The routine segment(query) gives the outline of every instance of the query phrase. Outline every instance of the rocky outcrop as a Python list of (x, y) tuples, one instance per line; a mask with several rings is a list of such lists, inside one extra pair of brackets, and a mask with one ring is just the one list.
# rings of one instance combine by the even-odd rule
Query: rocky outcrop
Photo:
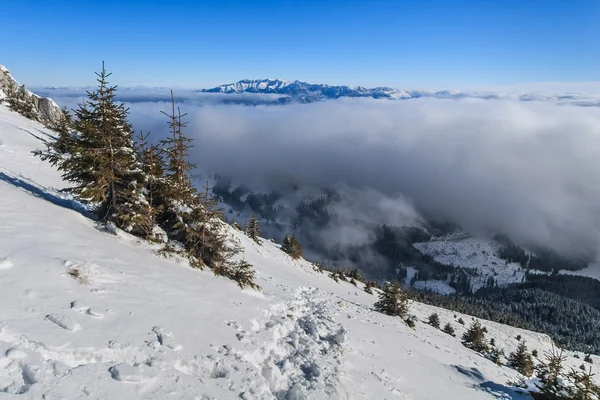
[(38, 96), (27, 89), (25, 85), (20, 85), (12, 76), (6, 67), (0, 65), (0, 91), (2, 91), (0, 97), (15, 98), (30, 105), (39, 120), (50, 123), (56, 123), (62, 114), (61, 109), (52, 99)]

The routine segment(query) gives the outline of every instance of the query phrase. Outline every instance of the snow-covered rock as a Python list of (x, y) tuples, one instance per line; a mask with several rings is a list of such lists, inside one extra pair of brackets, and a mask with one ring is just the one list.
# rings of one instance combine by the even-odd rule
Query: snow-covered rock
[(4, 66), (0, 65), (0, 91), (4, 96), (10, 91), (16, 92), (26, 101), (32, 103), (34, 108), (43, 119), (52, 122), (56, 121), (62, 114), (61, 109), (52, 99), (45, 97), (41, 97), (28, 90), (25, 85), (20, 85), (16, 79), (12, 77), (8, 69)]

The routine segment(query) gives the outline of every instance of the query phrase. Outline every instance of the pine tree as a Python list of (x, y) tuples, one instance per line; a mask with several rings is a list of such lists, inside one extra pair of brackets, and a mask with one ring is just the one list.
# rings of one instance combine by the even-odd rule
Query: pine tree
[(145, 177), (145, 188), (148, 201), (154, 209), (156, 213), (162, 212), (166, 205), (166, 201), (165, 194), (167, 190), (166, 186), (167, 182), (164, 175), (164, 161), (162, 154), (158, 145), (152, 145), (148, 143), (149, 133), (144, 134), (140, 131), (137, 136), (137, 146), (141, 164), (141, 167)]
[(55, 120), (48, 123), (47, 127), (57, 133), (58, 133), (58, 136), (54, 142), (52, 142), (52, 148), (57, 153), (61, 155), (69, 153), (73, 143), (72, 138), (73, 140), (73, 119), (71, 114), (67, 108), (63, 108), (60, 115)]
[(374, 281), (368, 281), (365, 283), (364, 290), (365, 292), (369, 294), (373, 294), (373, 292), (372, 288), (376, 288), (377, 286), (376, 282)]
[(49, 161), (51, 165), (56, 166), (60, 164), (74, 149), (78, 139), (78, 135), (73, 130), (73, 119), (71, 114), (65, 107), (61, 111), (61, 115), (54, 121), (49, 123), (47, 127), (58, 134), (54, 141), (45, 141), (46, 149), (33, 151), (33, 154), (37, 155), (43, 160)]
[(408, 312), (409, 305), (408, 301), (408, 297), (406, 293), (402, 291), (398, 282), (392, 283), (394, 284), (388, 282), (384, 287), (378, 302), (374, 306), (376, 311), (389, 315), (404, 318)]
[(452, 336), (455, 336), (455, 331), (451, 324), (449, 323), (448, 323), (444, 326), (443, 331), (444, 332)]
[(495, 347), (492, 347), (489, 351), (489, 356), (490, 360), (494, 362), (496, 365), (501, 366), (502, 364), (502, 356), (504, 355), (503, 351)]
[(462, 343), (467, 347), (475, 351), (482, 353), (486, 352), (488, 349), (485, 338), (485, 333), (481, 324), (478, 320), (474, 320), (467, 331), (463, 334), (462, 339)]
[(151, 208), (144, 196), (142, 184), (144, 177), (134, 145), (132, 128), (127, 121), (128, 111), (124, 104), (115, 102), (116, 86), (110, 86), (107, 79), (112, 75), (105, 70), (104, 63), (101, 72), (97, 74), (98, 89), (87, 92), (89, 98), (75, 110), (75, 120), (72, 128), (78, 134), (64, 133), (65, 141), (58, 141), (56, 149), (69, 151), (68, 157), (54, 160), (66, 181), (75, 185), (64, 190), (72, 194), (80, 201), (93, 207), (98, 218), (102, 223), (113, 223), (118, 227), (139, 236), (148, 236), (154, 225)]
[[(187, 114), (181, 114), (179, 108), (176, 109), (173, 93), (171, 92), (171, 113), (161, 112), (169, 118), (170, 137), (160, 142), (166, 159), (165, 168), (165, 177), (166, 183), (164, 191), (161, 195), (165, 198), (165, 207), (157, 217), (157, 221), (167, 233), (170, 239), (182, 244), (184, 252), (193, 268), (209, 267), (217, 275), (231, 276), (232, 270), (236, 265), (231, 261), (233, 256), (240, 251), (237, 247), (228, 245), (222, 219), (222, 212), (208, 185), (205, 185), (203, 194), (199, 194), (193, 186), (189, 174), (195, 165), (188, 162), (189, 150), (192, 146), (191, 140), (184, 135), (183, 130), (187, 124), (181, 120)], [(241, 276), (239, 267), (237, 276)]]
[(357, 281), (363, 282), (364, 281), (362, 276), (357, 268), (354, 268), (349, 272), (348, 276), (351, 278), (356, 280)]
[(259, 221), (257, 219), (255, 214), (253, 214), (251, 218), (246, 225), (246, 234), (257, 243), (261, 244), (260, 243), (259, 239), (261, 232)]
[(289, 234), (286, 234), (283, 239), (281, 248), (285, 253), (290, 254), (291, 254), (291, 246), (290, 244), (291, 238)]
[(252, 265), (245, 261), (246, 260), (242, 260), (232, 265), (228, 274), (231, 279), (235, 280), (242, 289), (246, 287), (250, 287), (257, 290), (260, 290), (260, 286), (259, 286), (254, 282), (255, 276), (255, 272), (252, 268)]
[(346, 282), (347, 282), (347, 277), (344, 268), (336, 268), (338, 269), (334, 269), (330, 274), (330, 277), (335, 281), (339, 283), (340, 280)]
[(518, 346), (515, 352), (511, 353), (508, 358), (508, 365), (510, 366), (526, 377), (532, 376), (534, 369), (534, 364), (531, 356), (526, 345), (525, 341), (521, 341)]
[(578, 371), (573, 369), (569, 374), (568, 377), (572, 385), (569, 389), (569, 400), (600, 400), (600, 387), (595, 383), (593, 378), (595, 374), (592, 371), (591, 366), (588, 371)]
[(429, 316), (428, 321), (428, 323), (432, 326), (439, 329), (440, 325), (440, 321), (439, 316), (437, 313), (433, 313)]
[(294, 259), (298, 259), (299, 258), (303, 255), (301, 247), (299, 241), (295, 235), (292, 235), (290, 239), (290, 245), (289, 252), (290, 256)]
[(541, 382), (535, 386), (549, 399), (557, 399), (565, 392), (566, 388), (564, 384), (563, 374), (564, 364), (567, 358), (563, 353), (563, 349), (557, 350), (553, 345), (552, 350), (545, 352), (545, 360), (536, 367), (536, 375)]

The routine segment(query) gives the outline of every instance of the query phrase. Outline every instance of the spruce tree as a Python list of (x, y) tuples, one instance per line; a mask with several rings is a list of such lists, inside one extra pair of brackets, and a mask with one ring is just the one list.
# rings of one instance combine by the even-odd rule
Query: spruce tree
[(290, 256), (294, 259), (298, 259), (299, 258), (303, 255), (301, 247), (299, 242), (296, 236), (292, 235), (290, 239), (290, 242), (289, 247), (290, 245), (289, 252)]
[(572, 385), (568, 390), (570, 396), (569, 400), (600, 400), (600, 387), (595, 382), (593, 378), (595, 374), (592, 371), (590, 366), (588, 371), (578, 371), (574, 369), (569, 373), (568, 377)]
[(78, 139), (77, 133), (73, 131), (73, 119), (71, 114), (65, 107), (61, 111), (61, 115), (54, 121), (49, 123), (47, 127), (58, 134), (54, 141), (45, 141), (46, 149), (33, 151), (33, 154), (39, 156), (43, 160), (49, 161), (51, 165), (56, 166), (60, 164), (73, 150)]
[(563, 349), (558, 350), (553, 346), (551, 351), (545, 352), (545, 360), (540, 363), (536, 368), (536, 375), (538, 378), (540, 383), (535, 385), (548, 399), (558, 399), (561, 395), (565, 393), (566, 388), (563, 375), (564, 363), (567, 358), (563, 353)]
[(166, 205), (166, 201), (165, 194), (167, 190), (167, 182), (164, 175), (164, 160), (159, 146), (155, 144), (153, 145), (148, 142), (149, 133), (139, 132), (136, 138), (138, 151), (142, 170), (144, 174), (145, 182), (144, 182), (147, 200), (153, 208), (155, 213), (158, 214), (163, 211)]
[(255, 214), (253, 214), (250, 220), (247, 222), (246, 227), (246, 234), (257, 243), (261, 244), (260, 243), (259, 239), (261, 232), (259, 221), (257, 219)]
[(357, 268), (353, 268), (349, 273), (348, 276), (351, 278), (356, 280), (357, 281), (363, 282), (363, 278), (360, 272)]
[(75, 120), (72, 127), (76, 134), (65, 130), (64, 139), (57, 143), (55, 151), (68, 151), (68, 156), (59, 159), (46, 153), (50, 160), (54, 162), (63, 173), (63, 179), (73, 185), (63, 191), (73, 194), (79, 201), (91, 206), (101, 223), (113, 223), (118, 227), (139, 236), (147, 236), (151, 231), (154, 224), (151, 209), (143, 194), (144, 177), (133, 140), (133, 131), (127, 120), (128, 110), (124, 104), (115, 102), (116, 86), (110, 86), (108, 78), (112, 75), (105, 70), (103, 63), (101, 73), (96, 73), (98, 85), (96, 90), (87, 92), (88, 98), (75, 112)]
[(260, 287), (254, 282), (255, 276), (255, 272), (252, 268), (252, 265), (244, 260), (238, 262), (233, 264), (229, 270), (228, 275), (231, 279), (235, 280), (242, 289), (246, 287), (250, 287), (259, 291)]
[(525, 341), (521, 341), (518, 346), (516, 350), (509, 355), (508, 360), (508, 365), (510, 366), (526, 377), (532, 376), (534, 369), (534, 364), (531, 356), (526, 345)]
[(439, 316), (437, 313), (433, 313), (429, 316), (428, 321), (428, 323), (432, 326), (439, 329), (440, 325), (440, 321)]
[(481, 324), (478, 320), (474, 320), (467, 331), (463, 334), (462, 339), (463, 345), (473, 350), (481, 353), (485, 353), (488, 349), (485, 338), (485, 333), (483, 328)]
[(373, 292), (372, 288), (377, 287), (376, 282), (372, 281), (368, 281), (365, 283), (364, 290), (365, 292), (369, 294), (373, 294)]
[(443, 331), (444, 332), (452, 336), (455, 336), (455, 331), (451, 324), (449, 323), (448, 323), (444, 326)]
[(218, 275), (229, 275), (232, 264), (231, 257), (237, 252), (237, 248), (227, 245), (227, 239), (223, 230), (223, 223), (219, 218), (222, 213), (220, 209), (216, 208), (216, 202), (210, 194), (210, 190), (207, 185), (203, 194), (199, 194), (193, 186), (190, 177), (190, 171), (196, 166), (188, 161), (191, 139), (185, 136), (183, 129), (188, 124), (181, 119), (187, 115), (181, 113), (180, 108), (176, 108), (173, 94), (171, 91), (171, 113), (161, 112), (168, 117), (170, 136), (160, 142), (162, 151), (165, 158), (164, 189), (160, 196), (164, 198), (164, 208), (157, 217), (159, 224), (167, 233), (170, 239), (181, 243), (183, 249), (178, 250), (186, 255), (192, 267), (197, 268), (209, 267)]
[(388, 282), (384, 287), (378, 302), (374, 304), (375, 310), (388, 315), (405, 317), (408, 312), (409, 304), (407, 295), (400, 287), (399, 282), (390, 283)]

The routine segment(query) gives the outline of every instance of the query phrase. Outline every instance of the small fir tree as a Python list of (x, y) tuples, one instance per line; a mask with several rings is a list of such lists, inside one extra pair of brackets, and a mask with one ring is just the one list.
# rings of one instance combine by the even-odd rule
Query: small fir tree
[(260, 286), (259, 286), (254, 282), (255, 278), (255, 272), (250, 264), (244, 260), (242, 260), (232, 265), (228, 274), (231, 279), (235, 280), (242, 289), (246, 287), (252, 288), (256, 290), (260, 290)]
[(489, 359), (497, 365), (500, 366), (502, 365), (502, 358), (504, 354), (503, 351), (495, 347), (492, 347), (489, 351)]
[(536, 368), (536, 375), (540, 382), (535, 384), (539, 391), (545, 395), (550, 399), (558, 399), (566, 390), (563, 374), (564, 364), (567, 358), (563, 353), (563, 349), (556, 349), (553, 344), (551, 351), (545, 352), (545, 360), (541, 362)]
[(388, 315), (404, 318), (408, 312), (409, 304), (407, 294), (400, 287), (399, 282), (390, 283), (388, 282), (384, 287), (382, 293), (380, 294), (379, 301), (375, 303), (375, 310)]
[(525, 341), (521, 341), (518, 346), (516, 350), (509, 355), (508, 360), (508, 365), (515, 369), (524, 376), (529, 377), (533, 375), (534, 369), (534, 364), (531, 356), (526, 345)]
[(448, 323), (444, 326), (443, 331), (444, 332), (452, 336), (455, 336), (455, 331), (451, 324), (449, 323)]
[(432, 326), (439, 329), (440, 325), (440, 321), (439, 316), (437, 313), (433, 313), (429, 316), (428, 321), (428, 323)]
[(467, 347), (473, 350), (481, 353), (485, 353), (488, 349), (485, 338), (485, 333), (483, 328), (481, 324), (478, 320), (474, 320), (467, 331), (463, 334), (462, 339), (462, 343)]
[(259, 221), (257, 219), (255, 214), (253, 214), (251, 218), (246, 225), (246, 234), (257, 243), (260, 243), (259, 239), (261, 232)]
[(364, 281), (362, 276), (357, 268), (354, 268), (349, 272), (348, 276), (351, 278), (356, 280), (357, 281), (363, 282)]
[(595, 375), (590, 366), (588, 371), (578, 371), (574, 369), (569, 373), (568, 378), (572, 385), (568, 390), (570, 396), (569, 400), (600, 400), (600, 387), (595, 382), (593, 378)]

